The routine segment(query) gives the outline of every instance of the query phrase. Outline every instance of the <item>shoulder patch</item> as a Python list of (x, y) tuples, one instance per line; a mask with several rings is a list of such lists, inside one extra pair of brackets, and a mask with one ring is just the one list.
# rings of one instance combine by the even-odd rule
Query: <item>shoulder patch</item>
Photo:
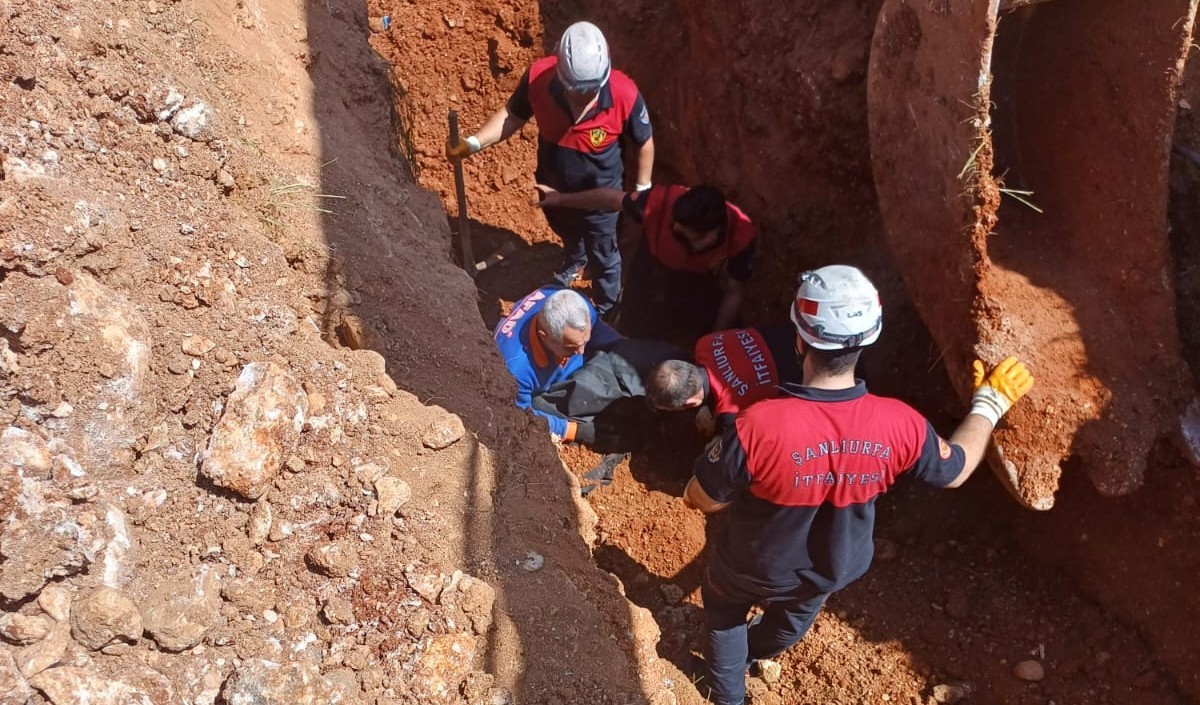
[(939, 455), (942, 460), (949, 460), (952, 454), (952, 450), (949, 444), (939, 436), (938, 438), (939, 450)]
[(708, 462), (713, 463), (719, 462), (723, 448), (723, 441), (721, 437), (717, 437), (708, 446), (707, 458)]
[(647, 107), (643, 106), (638, 119), (642, 124), (649, 125), (650, 121)]

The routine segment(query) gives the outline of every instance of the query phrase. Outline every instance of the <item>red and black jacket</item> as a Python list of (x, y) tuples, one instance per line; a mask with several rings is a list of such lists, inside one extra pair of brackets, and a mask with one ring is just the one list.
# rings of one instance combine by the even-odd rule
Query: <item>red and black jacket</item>
[[(746, 214), (733, 204), (726, 201), (726, 220), (718, 246), (696, 253), (690, 252), (682, 239), (674, 230), (673, 212), (676, 200), (690, 189), (680, 186), (656, 186), (644, 192), (628, 194), (624, 210), (643, 225), (645, 247), (653, 258), (668, 270), (698, 274), (715, 272), (725, 262), (749, 254), (757, 236), (757, 230)], [(736, 276), (736, 272), (731, 272), (736, 280), (748, 278), (748, 270), (745, 277)]]
[(722, 428), (731, 423), (736, 415), (758, 401), (779, 396), (781, 392), (779, 385), (788, 382), (800, 382), (803, 378), (802, 368), (795, 350), (795, 331), (791, 326), (781, 325), (760, 329), (748, 328), (720, 331), (704, 336), (697, 341), (694, 352), (696, 364), (705, 369), (708, 385), (706, 400)]
[(565, 193), (601, 187), (622, 189), (623, 166), (619, 138), (625, 134), (638, 146), (652, 137), (652, 128), (644, 101), (635, 83), (621, 71), (612, 71), (608, 82), (600, 91), (596, 104), (578, 123), (574, 122), (566, 97), (566, 90), (557, 76), (557, 56), (552, 55), (539, 60), (530, 66), (507, 103), (509, 113), (524, 120), (536, 119), (539, 130), (537, 180)]
[(786, 384), (783, 397), (759, 402), (738, 416), (735, 426), (715, 440), (695, 464), (695, 478), (712, 500), (732, 503), (719, 531), (709, 575), (718, 587), (730, 592), (767, 598), (789, 593), (804, 584), (828, 594), (862, 576), (872, 562), (875, 501), (903, 474), (910, 474), (933, 486), (946, 486), (956, 479), (966, 463), (963, 449), (940, 438), (926, 419), (903, 402), (870, 394), (862, 381), (850, 389), (830, 390)]

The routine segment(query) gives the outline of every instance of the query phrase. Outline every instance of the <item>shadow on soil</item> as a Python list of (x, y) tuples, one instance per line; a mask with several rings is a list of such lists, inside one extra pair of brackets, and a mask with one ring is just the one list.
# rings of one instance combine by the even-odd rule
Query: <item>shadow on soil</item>
[[(469, 279), (450, 262), (452, 248), (444, 211), (434, 195), (419, 191), (395, 142), (399, 133), (387, 68), (369, 45), (366, 3), (306, 2), (315, 114), (321, 137), (322, 190), (349, 196), (322, 221), (325, 239), (337, 256), (327, 275), (331, 295), (342, 290), (364, 294), (352, 311), (378, 334), (367, 339), (386, 362), (388, 372), (400, 388), (460, 415), (468, 431), (470, 477), (439, 477), (442, 512), (460, 514), (464, 568), (487, 580), (497, 591), (495, 623), (482, 650), (485, 664), (520, 702), (589, 702), (628, 705), (647, 702), (629, 656), (629, 647), (595, 634), (603, 642), (589, 647), (591, 636), (577, 633), (585, 624), (602, 625), (608, 634), (625, 635), (633, 632), (628, 608), (610, 577), (593, 568), (570, 497), (571, 489), (543, 428), (511, 407), (512, 388), (485, 327), (474, 312), (476, 295)], [(481, 276), (481, 285), (500, 296), (530, 290), (535, 282), (518, 280), (503, 265)], [(514, 233), (475, 223), (475, 250), (482, 258), (519, 239)], [(537, 271), (557, 248), (541, 244), (513, 255), (538, 261), (521, 271)], [(528, 549), (544, 553), (547, 569), (531, 574), (515, 566)], [(588, 647), (603, 663), (566, 663), (563, 656)], [(480, 310), (485, 319), (494, 320), (498, 311)]]

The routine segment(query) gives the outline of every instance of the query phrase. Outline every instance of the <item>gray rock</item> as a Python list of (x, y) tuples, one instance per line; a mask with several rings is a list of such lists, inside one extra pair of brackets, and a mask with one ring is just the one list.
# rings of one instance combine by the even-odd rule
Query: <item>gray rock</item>
[(156, 588), (142, 603), (146, 631), (163, 648), (170, 651), (179, 651), (190, 648), (200, 642), (208, 631), (220, 621), (220, 586), (217, 572), (203, 566), (199, 575), (187, 580), (170, 581)]
[(136, 643), (143, 631), (142, 617), (136, 605), (127, 597), (117, 590), (107, 587), (100, 587), (76, 597), (72, 605), (70, 618), (71, 632), (76, 641), (93, 650), (99, 650), (115, 640), (121, 640)]
[(221, 695), (228, 705), (262, 705), (266, 703), (287, 703), (291, 705), (326, 705), (335, 701), (335, 694), (341, 691), (327, 679), (321, 676), (315, 665), (297, 662), (279, 663), (259, 658), (244, 660), (226, 683)]

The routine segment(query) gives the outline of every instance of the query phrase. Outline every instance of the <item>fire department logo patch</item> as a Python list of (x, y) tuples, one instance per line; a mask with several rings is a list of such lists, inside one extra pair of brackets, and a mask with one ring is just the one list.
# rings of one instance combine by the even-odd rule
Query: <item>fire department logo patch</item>
[(938, 439), (939, 447), (939, 454), (942, 460), (948, 460), (952, 454), (952, 450), (950, 446), (946, 441), (939, 437)]
[(590, 142), (593, 147), (599, 147), (603, 145), (606, 139), (608, 134), (606, 130), (602, 128), (597, 128), (589, 130), (589, 138)]
[(711, 463), (715, 463), (719, 461), (722, 453), (722, 438), (718, 437), (714, 441), (710, 443), (707, 454), (707, 460)]

